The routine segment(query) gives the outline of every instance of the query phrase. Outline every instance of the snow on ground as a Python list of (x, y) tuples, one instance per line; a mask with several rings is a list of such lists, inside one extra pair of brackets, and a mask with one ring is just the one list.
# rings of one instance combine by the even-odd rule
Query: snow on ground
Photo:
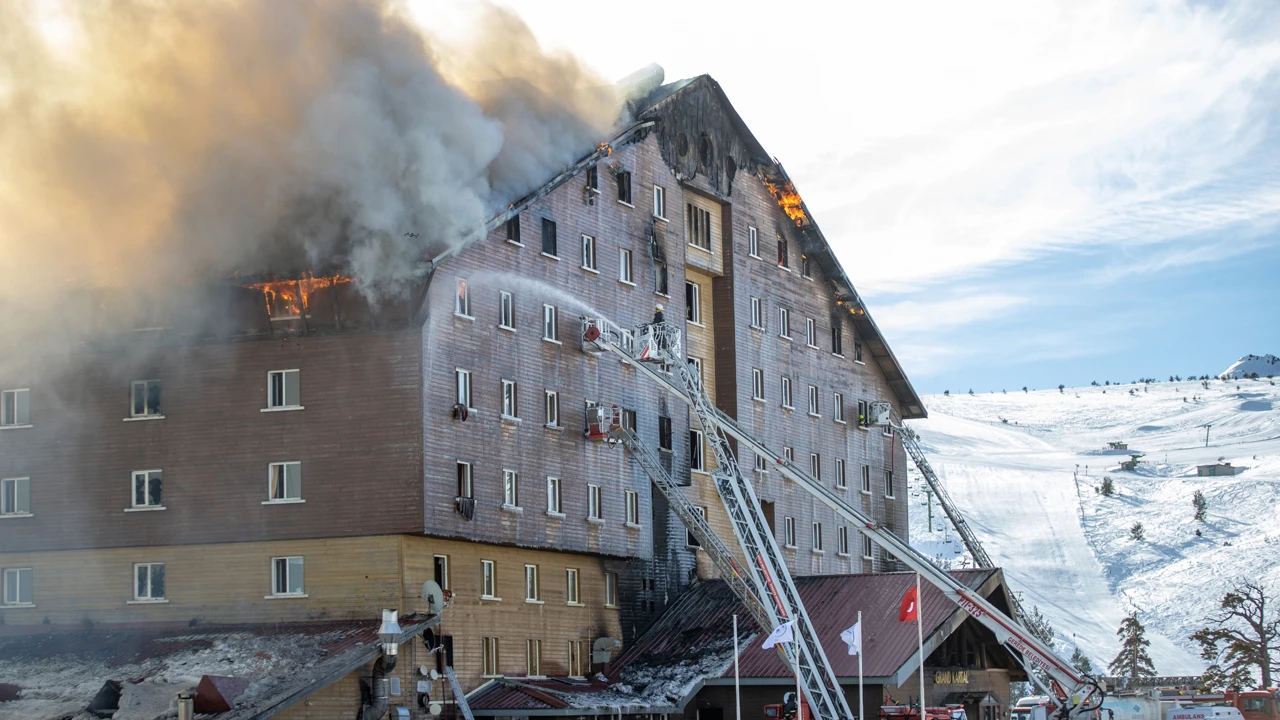
[[(929, 419), (912, 423), (936, 472), (989, 553), (1027, 603), (1038, 606), (1057, 631), (1061, 648), (1079, 647), (1103, 668), (1119, 650), (1115, 632), (1124, 615), (1135, 609), (1147, 627), (1155, 667), (1163, 675), (1200, 673), (1204, 665), (1188, 635), (1200, 626), (1234, 579), (1246, 576), (1280, 587), (1280, 387), (1265, 377), (1259, 380), (1182, 381), (1080, 388), (927, 396)], [(927, 532), (927, 509), (920, 476), (912, 472), (911, 537), (915, 546), (934, 557), (954, 534), (934, 507), (934, 533)], [(1236, 476), (1197, 477), (1195, 465), (1217, 462), (1220, 457), (1245, 470)], [(1209, 503), (1207, 522), (1195, 522), (1192, 495), (1198, 488)], [(1144, 453), (1135, 473), (1118, 470), (1131, 453)], [(1096, 491), (1104, 476), (1112, 477), (1117, 493), (1107, 498)], [(1129, 532), (1134, 523), (1142, 522), (1146, 538), (1134, 541)], [(1108, 442), (1128, 442), (1129, 451), (1107, 449)]]
[(1237, 379), (1255, 374), (1262, 378), (1269, 376), (1280, 376), (1280, 358), (1270, 354), (1261, 356), (1249, 354), (1243, 357), (1218, 375)]

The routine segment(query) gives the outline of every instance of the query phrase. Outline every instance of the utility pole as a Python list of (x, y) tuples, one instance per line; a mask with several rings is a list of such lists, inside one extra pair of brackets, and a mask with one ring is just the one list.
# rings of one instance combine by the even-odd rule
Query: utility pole
[(1205, 447), (1207, 448), (1209, 445), (1209, 435), (1212, 424), (1205, 424), (1204, 426), (1206, 429)]
[(928, 513), (928, 529), (929, 533), (933, 533), (932, 522), (932, 500), (933, 498), (931, 489), (926, 487), (924, 491), (927, 497)]

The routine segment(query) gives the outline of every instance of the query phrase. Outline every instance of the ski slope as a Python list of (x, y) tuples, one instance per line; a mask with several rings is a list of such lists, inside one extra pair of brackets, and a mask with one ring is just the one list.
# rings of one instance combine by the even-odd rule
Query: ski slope
[[(996, 563), (1004, 568), (1012, 588), (1048, 616), (1064, 652), (1076, 645), (1102, 669), (1119, 651), (1115, 632), (1124, 616), (1135, 609), (1146, 626), (1156, 669), (1162, 675), (1199, 674), (1205, 664), (1188, 635), (1202, 625), (1234, 578), (1248, 576), (1280, 587), (1280, 388), (1266, 378), (1259, 380), (1189, 381), (1022, 392), (927, 396), (929, 419), (912, 423), (936, 472)], [(934, 532), (930, 533), (923, 479), (912, 472), (911, 538), (919, 549), (942, 560), (960, 560), (958, 545), (940, 510), (934, 507)], [(1196, 465), (1216, 462), (1221, 457), (1244, 471), (1228, 477), (1196, 477)], [(1198, 488), (1210, 503), (1206, 522), (1195, 522), (1192, 495)], [(1135, 472), (1119, 471), (1119, 463), (1134, 453), (1145, 453)], [(1104, 476), (1110, 476), (1117, 490), (1111, 498), (1096, 492)], [(1146, 536), (1140, 542), (1129, 537), (1132, 524), (1141, 521)], [(1129, 443), (1129, 451), (1106, 449), (1114, 441)], [(1206, 424), (1210, 424), (1208, 448), (1204, 447)]]

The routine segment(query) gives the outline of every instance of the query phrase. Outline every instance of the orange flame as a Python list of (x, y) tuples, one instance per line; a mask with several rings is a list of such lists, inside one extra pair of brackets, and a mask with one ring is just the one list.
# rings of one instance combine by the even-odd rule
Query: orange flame
[(791, 182), (776, 183), (765, 177), (763, 181), (768, 189), (789, 218), (798, 226), (807, 226), (810, 222), (802, 205), (802, 200)]
[(274, 281), (251, 284), (243, 287), (262, 291), (269, 317), (273, 319), (295, 319), (309, 314), (310, 296), (315, 290), (352, 282), (352, 278), (340, 275), (316, 277), (307, 272), (300, 279)]

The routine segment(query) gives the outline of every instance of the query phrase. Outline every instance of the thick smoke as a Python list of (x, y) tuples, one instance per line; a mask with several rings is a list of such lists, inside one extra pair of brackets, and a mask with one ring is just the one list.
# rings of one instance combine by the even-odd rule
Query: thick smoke
[(519, 18), (491, 6), (471, 43), (444, 56), (395, 4), (373, 0), (87, 0), (60, 4), (19, 0), (0, 4), (0, 278), (0, 303), (6, 310), (43, 308), (84, 288), (186, 286), (266, 271), (295, 272), (312, 268), (347, 271), (370, 297), (402, 293), (422, 257), (477, 231), (486, 216), (551, 176), (604, 137), (619, 115), (620, 102), (612, 88), (573, 59), (545, 53)]

